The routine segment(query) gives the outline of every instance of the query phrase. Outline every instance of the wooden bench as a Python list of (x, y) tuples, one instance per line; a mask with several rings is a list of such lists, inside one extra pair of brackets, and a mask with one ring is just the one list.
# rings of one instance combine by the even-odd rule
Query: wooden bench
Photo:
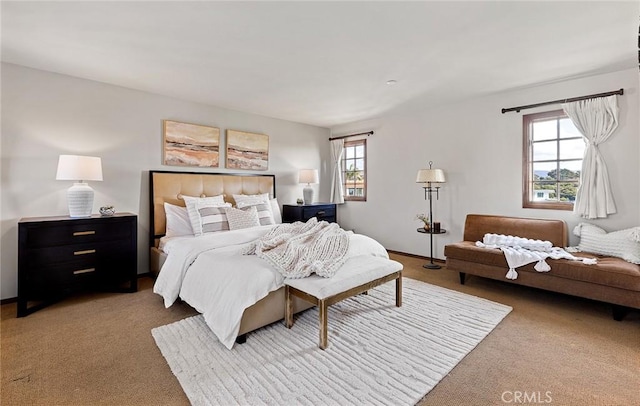
[(287, 328), (291, 328), (293, 324), (293, 313), (292, 296), (298, 297), (319, 307), (319, 324), (320, 332), (319, 347), (324, 350), (328, 345), (328, 307), (340, 301), (369, 290), (384, 283), (394, 280), (396, 281), (396, 306), (400, 307), (402, 303), (402, 272), (403, 266), (399, 262), (379, 257), (366, 256), (349, 259), (349, 261), (358, 260), (357, 266), (342, 267), (332, 278), (325, 278), (314, 275), (306, 278), (285, 280), (285, 321)]

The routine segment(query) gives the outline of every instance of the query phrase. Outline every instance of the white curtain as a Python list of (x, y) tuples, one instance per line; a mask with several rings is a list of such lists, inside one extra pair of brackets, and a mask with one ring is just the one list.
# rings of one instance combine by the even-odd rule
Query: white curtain
[(343, 186), (341, 166), (341, 161), (344, 149), (344, 139), (331, 140), (331, 155), (333, 167), (331, 190), (331, 202), (334, 203), (340, 204), (344, 203)]
[(584, 218), (590, 219), (605, 218), (610, 214), (616, 213), (616, 208), (609, 180), (606, 164), (599, 150), (598, 146), (609, 138), (618, 126), (618, 112), (617, 97), (613, 95), (605, 98), (599, 98), (584, 100), (561, 105), (565, 112), (585, 138), (586, 148), (580, 178), (580, 185), (578, 189), (574, 206), (574, 212)]

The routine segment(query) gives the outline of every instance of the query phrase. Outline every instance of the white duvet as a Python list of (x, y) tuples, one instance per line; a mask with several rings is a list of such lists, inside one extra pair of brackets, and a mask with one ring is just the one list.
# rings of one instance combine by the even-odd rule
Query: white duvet
[[(277, 226), (270, 225), (232, 231), (206, 234), (199, 237), (175, 240), (171, 242), (171, 249), (154, 285), (154, 292), (162, 296), (166, 307), (171, 306), (178, 297), (185, 301), (203, 315), (207, 324), (225, 346), (231, 349), (238, 334), (244, 310), (285, 284), (283, 276), (264, 260), (254, 255), (241, 255), (251, 243)], [(387, 251), (376, 241), (363, 235), (349, 233), (349, 247), (346, 258), (362, 255), (371, 255), (388, 259)], [(343, 267), (353, 266), (357, 261), (346, 261)]]

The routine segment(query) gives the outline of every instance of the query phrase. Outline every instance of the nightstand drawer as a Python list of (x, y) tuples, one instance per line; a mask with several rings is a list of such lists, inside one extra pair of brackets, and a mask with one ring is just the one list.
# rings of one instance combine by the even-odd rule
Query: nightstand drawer
[(315, 216), (318, 220), (332, 219), (332, 221), (335, 221), (335, 215), (336, 215), (334, 207), (304, 207), (302, 215), (303, 219), (307, 220)]
[(68, 224), (44, 227), (40, 227), (29, 232), (26, 241), (26, 248), (48, 247), (61, 245), (86, 243), (96, 241), (119, 240), (130, 238), (132, 232), (130, 223), (126, 222), (119, 222), (91, 223), (83, 222), (79, 224)]
[(288, 223), (299, 221), (306, 222), (311, 218), (315, 217), (320, 221), (335, 222), (337, 221), (336, 212), (336, 204), (330, 203), (313, 203), (315, 204), (301, 205), (283, 205), (283, 212), (282, 214), (283, 222)]
[(30, 249), (28, 257), (25, 259), (28, 267), (36, 267), (44, 265), (92, 260), (91, 261), (108, 259), (109, 256), (116, 255), (126, 252), (130, 244), (125, 240), (121, 240), (103, 243), (97, 242), (82, 244), (68, 245)]

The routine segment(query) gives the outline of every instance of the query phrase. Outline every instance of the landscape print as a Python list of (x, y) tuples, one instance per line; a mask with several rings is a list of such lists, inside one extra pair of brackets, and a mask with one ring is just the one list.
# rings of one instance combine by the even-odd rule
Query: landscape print
[(164, 122), (164, 165), (188, 166), (211, 167), (219, 167), (219, 156), (220, 134), (219, 128), (166, 120)]
[(268, 170), (268, 157), (269, 139), (268, 135), (251, 133), (233, 130), (227, 130), (227, 153), (226, 157), (227, 163), (225, 167), (235, 169), (262, 170)]

